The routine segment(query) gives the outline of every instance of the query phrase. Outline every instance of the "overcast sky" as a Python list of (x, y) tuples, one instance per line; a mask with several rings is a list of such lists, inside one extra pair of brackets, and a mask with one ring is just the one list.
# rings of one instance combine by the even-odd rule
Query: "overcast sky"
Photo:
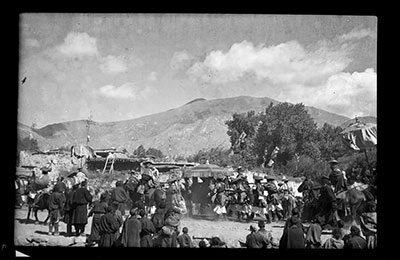
[(106, 122), (130, 119), (163, 111), (180, 106), (193, 99), (201, 97), (209, 99), (239, 96), (269, 97), (283, 102), (302, 103), (349, 117), (370, 115), (376, 117), (377, 89), (377, 18), (366, 16), (286, 16), (282, 15), (136, 14), (22, 14), (20, 22), (20, 56), (19, 77), (27, 79), (19, 85), (18, 121), (31, 126), (34, 122), (38, 128), (56, 122), (87, 119), (90, 114), (96, 122)]

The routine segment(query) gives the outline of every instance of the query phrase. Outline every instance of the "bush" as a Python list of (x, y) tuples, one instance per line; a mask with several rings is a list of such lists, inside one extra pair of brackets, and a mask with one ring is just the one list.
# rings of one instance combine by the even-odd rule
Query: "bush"
[(294, 158), (288, 161), (286, 165), (276, 166), (276, 170), (283, 173), (285, 175), (292, 177), (298, 177), (307, 176), (313, 179), (320, 178), (322, 175), (329, 174), (330, 170), (329, 164), (326, 161), (316, 160), (306, 155), (300, 155), (298, 161)]

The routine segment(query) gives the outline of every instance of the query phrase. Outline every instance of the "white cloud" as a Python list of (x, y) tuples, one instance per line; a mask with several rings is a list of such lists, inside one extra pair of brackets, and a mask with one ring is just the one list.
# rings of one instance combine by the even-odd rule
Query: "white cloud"
[(372, 31), (373, 30), (362, 28), (364, 29), (354, 29), (348, 33), (343, 35), (339, 36), (339, 41), (340, 41), (359, 40), (366, 37), (376, 38), (377, 37), (376, 32)]
[(102, 87), (98, 90), (98, 93), (103, 96), (118, 99), (142, 99), (147, 97), (151, 95), (152, 94), (156, 93), (156, 89), (149, 87), (140, 87), (133, 83), (129, 82), (127, 82), (118, 87), (116, 87), (112, 85), (106, 85)]
[(40, 47), (40, 44), (38, 40), (33, 38), (30, 38), (26, 39), (25, 43), (27, 47)]
[(377, 74), (371, 67), (362, 72), (356, 72), (350, 73), (346, 72), (342, 72), (331, 76), (323, 85), (312, 88), (308, 88), (303, 86), (293, 86), (288, 94), (287, 92), (288, 101), (293, 103), (302, 102), (307, 105), (313, 106), (353, 118), (355, 115), (360, 116), (365, 116), (369, 115), (376, 116), (377, 112)]
[(99, 89), (99, 93), (104, 96), (118, 99), (126, 99), (133, 98), (137, 97), (135, 95), (134, 89), (130, 86), (131, 85), (125, 84), (118, 87), (116, 87), (112, 85), (108, 85), (104, 86)]
[(68, 56), (82, 56), (87, 55), (89, 56), (98, 55), (97, 43), (97, 39), (93, 37), (90, 37), (87, 33), (71, 32), (64, 38), (64, 43), (57, 47), (57, 50), (62, 54)]
[(102, 71), (106, 73), (113, 74), (115, 74), (127, 71), (128, 68), (125, 62), (122, 57), (118, 57), (111, 55), (106, 56), (108, 57), (101, 58), (101, 62), (99, 66)]
[(296, 41), (291, 41), (274, 46), (265, 47), (264, 45), (254, 46), (252, 42), (244, 41), (242, 42), (233, 44), (228, 52), (224, 53), (218, 50), (210, 52), (203, 62), (198, 62), (188, 69), (187, 73), (193, 80), (211, 84), (215, 83), (217, 84), (237, 81), (246, 74), (253, 73), (259, 79), (266, 79), (275, 84), (314, 84), (313, 82), (322, 80), (343, 70), (352, 61), (346, 55), (346, 49), (331, 49), (324, 46), (312, 51), (308, 51)]
[(152, 81), (156, 81), (157, 79), (157, 74), (154, 70), (153, 72), (149, 73), (148, 77), (147, 75), (147, 80)]

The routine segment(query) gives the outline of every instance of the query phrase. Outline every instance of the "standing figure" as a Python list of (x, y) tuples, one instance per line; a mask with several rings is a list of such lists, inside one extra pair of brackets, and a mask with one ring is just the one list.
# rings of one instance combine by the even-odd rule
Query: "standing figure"
[(111, 192), (111, 203), (112, 203), (117, 205), (117, 209), (121, 212), (122, 215), (125, 215), (125, 211), (127, 208), (127, 204), (129, 200), (129, 196), (125, 189), (124, 190), (123, 182), (121, 181), (117, 181), (115, 185), (116, 185), (115, 189)]
[(76, 236), (80, 236), (78, 235), (84, 236), (85, 234), (85, 227), (88, 222), (88, 204), (92, 202), (92, 196), (88, 190), (86, 181), (85, 181), (81, 183), (79, 188), (77, 189), (73, 195), (72, 199), (72, 203), (75, 207), (74, 213), (73, 214), (72, 223), (75, 227), (76, 232)]
[(286, 221), (282, 236), (279, 243), (279, 249), (303, 248), (305, 248), (305, 244), (304, 227), (301, 223), (298, 210), (296, 208), (292, 210), (292, 216)]
[(130, 211), (130, 217), (126, 219), (123, 225), (123, 227), (121, 235), (122, 237), (121, 242), (124, 247), (140, 247), (140, 240), (141, 224), (139, 220), (138, 219), (137, 208), (132, 208)]
[(106, 214), (105, 214), (100, 218), (99, 225), (99, 234), (100, 236), (99, 247), (110, 247), (115, 246), (116, 237), (116, 233), (117, 233), (120, 226), (120, 225), (116, 219), (113, 212), (113, 208), (111, 206), (107, 206), (105, 209)]
[[(60, 188), (56, 186), (50, 196), (49, 205), (49, 214), (50, 218), (49, 225), (49, 230), (48, 234), (50, 235), (55, 234), (53, 235), (58, 236), (59, 234), (59, 221), (61, 217), (61, 213), (63, 210), (65, 202), (65, 197), (63, 193), (58, 189)], [(53, 226), (54, 228), (54, 233), (53, 232)]]
[(93, 216), (92, 221), (92, 223), (90, 235), (88, 239), (89, 240), (89, 244), (93, 245), (95, 243), (99, 244), (100, 239), (99, 228), (100, 220), (102, 216), (106, 213), (106, 209), (108, 206), (107, 199), (107, 195), (105, 192), (100, 195), (100, 200), (95, 202), (93, 207), (89, 213), (89, 217)]
[(324, 221), (321, 226), (323, 226), (327, 224), (335, 224), (338, 219), (339, 221), (339, 218), (337, 210), (337, 202), (336, 197), (332, 188), (330, 184), (330, 181), (328, 176), (323, 176), (321, 180), (322, 184), (322, 186), (320, 190), (320, 195), (318, 201), (320, 211), (319, 215), (321, 215), (324, 217)]
[(155, 233), (155, 228), (152, 221), (148, 218), (146, 213), (144, 209), (140, 209), (139, 212), (141, 228), (140, 237), (140, 247), (153, 247), (153, 236)]
[(79, 187), (79, 185), (74, 185), (70, 188), (67, 188), (65, 195), (66, 201), (65, 199), (64, 216), (63, 222), (66, 223), (66, 230), (67, 236), (72, 236), (72, 221), (75, 207), (74, 206), (72, 202), (72, 198), (74, 194)]

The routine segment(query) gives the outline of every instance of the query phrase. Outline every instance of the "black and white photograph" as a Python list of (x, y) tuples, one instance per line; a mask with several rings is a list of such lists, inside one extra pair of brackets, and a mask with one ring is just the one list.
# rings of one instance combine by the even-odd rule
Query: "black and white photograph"
[(254, 249), (275, 251), (296, 249), (313, 250), (378, 249), (380, 244), (377, 225), (377, 41), (378, 17), (370, 15), (240, 14), (188, 13), (20, 13), (19, 17), (17, 142), (15, 171), (14, 240), (17, 256), (29, 256), (23, 248), (40, 247), (55, 248), (82, 247), (94, 252), (103, 248), (195, 248)]

